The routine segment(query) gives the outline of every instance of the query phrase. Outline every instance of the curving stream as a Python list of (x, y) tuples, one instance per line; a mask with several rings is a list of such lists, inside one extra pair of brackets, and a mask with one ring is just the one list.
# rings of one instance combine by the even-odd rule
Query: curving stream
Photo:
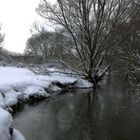
[(127, 88), (123, 85), (121, 85), (116, 82), (108, 82), (99, 88), (95, 91), (91, 90), (74, 90), (60, 96), (55, 97), (49, 101), (48, 100), (37, 103), (30, 105), (25, 105), (21, 110), (16, 113), (14, 117), (15, 121), (14, 123), (14, 127), (21, 131), (28, 140), (140, 140), (140, 94), (138, 88), (134, 87), (130, 89)]

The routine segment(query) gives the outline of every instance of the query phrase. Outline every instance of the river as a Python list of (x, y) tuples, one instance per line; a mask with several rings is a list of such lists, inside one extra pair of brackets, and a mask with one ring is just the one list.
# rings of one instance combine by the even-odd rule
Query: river
[(56, 96), (49, 100), (45, 100), (41, 102), (32, 104), (31, 105), (27, 104), (18, 111), (14, 116), (14, 127), (21, 131), (28, 140), (140, 140), (140, 95), (139, 91), (137, 87), (129, 88), (125, 86), (121, 83), (108, 80), (108, 81), (101, 86), (95, 90), (90, 89), (86, 90), (73, 90), (66, 93), (62, 95)]

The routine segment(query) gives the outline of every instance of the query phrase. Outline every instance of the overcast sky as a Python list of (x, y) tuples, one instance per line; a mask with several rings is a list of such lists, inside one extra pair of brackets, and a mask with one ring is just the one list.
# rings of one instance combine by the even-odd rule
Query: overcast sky
[(36, 14), (35, 10), (38, 5), (40, 1), (41, 0), (0, 0), (0, 22), (2, 25), (2, 29), (5, 34), (5, 43), (4, 47), (9, 50), (11, 51), (18, 52), (22, 53), (24, 50), (26, 44), (25, 44), (27, 39), (30, 35), (30, 30), (31, 26), (35, 20), (37, 20), (41, 21), (41, 18)]

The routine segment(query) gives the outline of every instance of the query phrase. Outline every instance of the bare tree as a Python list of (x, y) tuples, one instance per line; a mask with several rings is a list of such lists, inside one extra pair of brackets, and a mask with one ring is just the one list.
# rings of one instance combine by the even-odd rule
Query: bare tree
[(37, 12), (44, 18), (49, 21), (66, 29), (67, 33), (72, 39), (74, 43), (74, 50), (76, 51), (70, 51), (73, 55), (79, 62), (79, 66), (81, 66), (81, 70), (79, 73), (83, 74), (87, 78), (94, 83), (93, 78), (94, 74), (101, 64), (107, 52), (108, 48), (114, 44), (116, 40), (111, 40), (112, 33), (113, 34), (116, 30), (115, 29), (119, 27), (124, 23), (128, 21), (129, 17), (129, 8), (131, 5), (133, 0), (57, 0), (57, 3), (54, 5), (52, 5), (45, 0), (42, 0), (42, 1), (37, 9)]
[(5, 35), (3, 34), (1, 30), (1, 25), (0, 28), (0, 57), (1, 61), (5, 56), (5, 54), (6, 54), (4, 49), (3, 48), (3, 44)]
[[(119, 74), (119, 75), (125, 79), (127, 78), (129, 81), (130, 82), (138, 82), (139, 78), (139, 77), (136, 76), (138, 72), (139, 74), (140, 56), (140, 47), (139, 49), (140, 43), (140, 11), (137, 9), (140, 9), (140, 3), (137, 1), (133, 2), (130, 8), (130, 16), (129, 21), (125, 23), (120, 27), (116, 28), (116, 31), (112, 38), (113, 40), (114, 38), (117, 42), (115, 45), (114, 49), (112, 52), (114, 58), (113, 67)], [(132, 13), (131, 11), (132, 8)]]
[[(33, 33), (31, 37), (27, 40), (25, 52), (26, 55), (30, 55), (35, 56), (42, 59), (43, 61), (41, 62), (46, 63), (47, 59), (50, 58), (56, 59), (58, 60), (63, 59), (67, 54), (67, 58), (69, 54), (68, 53), (64, 47), (68, 49), (72, 49), (72, 43), (73, 43), (70, 38), (64, 35), (59, 31), (56, 31), (50, 32), (44, 29), (43, 30), (38, 28), (37, 27), (38, 32), (37, 33)], [(63, 47), (62, 44), (62, 43), (59, 42), (63, 42)]]
[(3, 45), (5, 35), (1, 32), (1, 25), (0, 28), (0, 47), (4, 46)]

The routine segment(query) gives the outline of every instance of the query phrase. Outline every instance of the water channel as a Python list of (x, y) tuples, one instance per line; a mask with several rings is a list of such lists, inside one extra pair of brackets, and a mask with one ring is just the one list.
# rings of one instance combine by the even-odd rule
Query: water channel
[(57, 96), (49, 100), (45, 100), (41, 102), (32, 104), (32, 105), (27, 104), (18, 111), (14, 116), (14, 127), (21, 131), (28, 140), (140, 140), (140, 93), (137, 87), (130, 88), (126, 87), (123, 83), (115, 82), (109, 80), (101, 86), (95, 90), (90, 89), (86, 90), (73, 90), (66, 93), (62, 95)]

